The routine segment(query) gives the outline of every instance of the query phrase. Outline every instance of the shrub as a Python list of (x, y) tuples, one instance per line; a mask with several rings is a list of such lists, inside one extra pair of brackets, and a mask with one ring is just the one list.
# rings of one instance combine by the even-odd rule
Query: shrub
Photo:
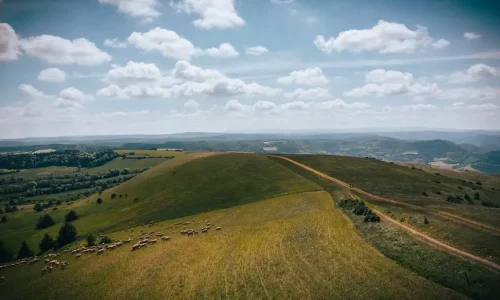
[(104, 201), (100, 198), (98, 198), (96, 202), (98, 204), (102, 204), (103, 202)]
[(8, 262), (8, 261), (12, 260), (12, 253), (11, 253), (6, 249), (4, 247), (3, 242), (4, 241), (0, 240), (0, 263)]
[(489, 201), (482, 201), (481, 204), (486, 207), (498, 208), (500, 207), (499, 205)]
[(52, 249), (56, 246), (56, 242), (55, 241), (50, 235), (46, 233), (42, 239), (39, 245), (39, 249), (41, 253), (45, 252)]
[(44, 229), (49, 227), (55, 224), (55, 223), (53, 220), (49, 215), (45, 214), (45, 215), (39, 217), (39, 221), (38, 219), (36, 226), (36, 229)]
[(43, 208), (41, 204), (40, 203), (36, 203), (34, 207), (34, 210), (37, 212), (39, 212), (43, 211)]
[(2, 223), (6, 223), (7, 221), (7, 217), (6, 216), (2, 216), (1, 220), (0, 221)]
[(428, 194), (426, 192), (422, 192), (422, 196), (427, 197), (428, 197)]
[(31, 257), (34, 255), (33, 251), (30, 249), (25, 241), (23, 241), (19, 250), (17, 257), (19, 259)]
[(101, 236), (99, 243), (102, 244), (107, 244), (112, 243), (112, 239), (105, 235)]
[(476, 185), (482, 186), (482, 184), (479, 180), (478, 182), (477, 180)]
[(475, 200), (479, 200), (480, 198), (480, 194), (477, 192), (474, 193), (474, 198)]
[(59, 248), (64, 246), (72, 242), (76, 241), (77, 233), (75, 226), (71, 223), (66, 223), (60, 228), (59, 233), (57, 239), (57, 247)]
[(366, 215), (363, 221), (366, 222), (380, 222), (380, 217), (374, 213), (370, 210), (369, 211)]
[(70, 222), (74, 221), (78, 219), (78, 217), (77, 213), (73, 210), (71, 210), (65, 217), (66, 222)]
[(440, 191), (435, 191), (434, 193), (438, 195), (442, 195), (442, 192)]
[(460, 196), (456, 195), (457, 196), (449, 195), (447, 198), (447, 200), (448, 202), (460, 204), (463, 203), (464, 199)]
[(96, 242), (96, 239), (94, 235), (93, 234), (89, 234), (86, 239), (87, 243), (87, 247), (94, 246)]
[(429, 222), (427, 218), (426, 217), (425, 215), (424, 218), (424, 224), (429, 224)]
[(463, 190), (463, 187), (459, 186), (457, 186), (458, 189)]
[(111, 196), (111, 199), (115, 199), (117, 195), (115, 194), (117, 193), (113, 193)]

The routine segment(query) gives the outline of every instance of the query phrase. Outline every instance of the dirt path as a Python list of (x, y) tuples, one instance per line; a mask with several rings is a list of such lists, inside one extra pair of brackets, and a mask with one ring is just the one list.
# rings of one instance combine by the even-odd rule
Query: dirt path
[[(327, 175), (312, 168), (308, 166), (286, 157), (280, 156), (271, 156), (274, 157), (281, 158), (310, 171), (318, 175), (336, 183), (357, 193), (365, 195), (369, 197), (380, 201), (402, 205), (418, 209), (423, 209), (420, 206), (397, 200), (387, 198), (375, 195), (360, 189), (356, 187), (353, 187), (349, 184), (336, 178)], [(438, 211), (434, 211), (437, 213), (445, 217), (456, 221), (460, 223), (468, 225), (481, 229), (490, 231), (496, 234), (500, 234), (500, 229), (490, 226), (486, 224), (471, 220), (448, 212)]]
[[(466, 252), (444, 243), (429, 236), (397, 221), (384, 214), (378, 210), (371, 208), (374, 212), (381, 216), (381, 218), (396, 226), (400, 227), (432, 246), (440, 248), (447, 252), (469, 260), (473, 260), (493, 269), (500, 271), (500, 265), (470, 253)], [(311, 172), (322, 177), (338, 184), (344, 187), (380, 200), (394, 203), (415, 206), (406, 203), (373, 195), (358, 188), (353, 188), (348, 184), (336, 178), (327, 175), (308, 166), (295, 161), (289, 158), (280, 156), (272, 156), (286, 160)], [(445, 213), (443, 214), (454, 216), (451, 218), (458, 217), (454, 215)], [(463, 219), (469, 222), (475, 222), (462, 218)], [(485, 224), (478, 223), (480, 227)]]

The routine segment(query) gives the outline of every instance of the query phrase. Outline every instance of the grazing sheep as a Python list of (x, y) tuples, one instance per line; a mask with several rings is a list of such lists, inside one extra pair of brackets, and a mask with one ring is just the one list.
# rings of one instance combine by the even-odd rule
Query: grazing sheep
[(170, 236), (162, 236), (162, 238), (160, 238), (164, 241), (166, 241), (170, 240)]
[(81, 257), (81, 254), (77, 254), (75, 257), (75, 259), (77, 259)]
[(217, 227), (216, 230), (218, 230), (218, 231), (222, 229), (221, 227)]
[(97, 255), (98, 255), (102, 254), (105, 250), (106, 249), (101, 249), (97, 251)]
[(47, 273), (47, 269), (45, 266), (41, 271), (41, 275), (45, 275)]
[(153, 243), (157, 243), (157, 239), (152, 239), (148, 241), (148, 243), (153, 244)]
[(4, 276), (1, 276), (0, 279), (0, 283), (6, 282), (6, 280)]

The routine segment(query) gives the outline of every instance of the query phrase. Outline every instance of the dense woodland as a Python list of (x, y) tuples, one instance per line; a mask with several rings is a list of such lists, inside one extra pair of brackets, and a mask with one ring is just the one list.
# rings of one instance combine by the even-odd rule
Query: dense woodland
[(93, 152), (80, 151), (80, 150), (67, 149), (48, 153), (40, 153), (36, 154), (32, 153), (20, 154), (16, 154), (0, 156), (0, 169), (12, 169), (16, 170), (21, 169), (28, 169), (55, 166), (63, 166), (88, 168), (102, 165), (118, 157), (117, 153), (110, 149), (104, 149), (99, 151)]

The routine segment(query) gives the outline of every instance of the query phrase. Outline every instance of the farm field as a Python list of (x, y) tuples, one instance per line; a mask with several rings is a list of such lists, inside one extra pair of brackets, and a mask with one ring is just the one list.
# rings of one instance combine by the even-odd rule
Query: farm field
[[(186, 154), (187, 152), (182, 151), (178, 151), (148, 150), (116, 150), (114, 151), (121, 155), (126, 155), (129, 157), (136, 157), (140, 156), (140, 157), (144, 156), (149, 157), (147, 156), (158, 157), (175, 157)], [(129, 154), (131, 153), (135, 153), (133, 155)]]
[[(335, 206), (328, 192), (309, 192), (290, 195), (158, 223), (152, 227), (135, 227), (135, 233), (143, 229), (147, 231), (162, 232), (171, 236), (171, 241), (161, 241), (157, 244), (130, 253), (130, 245), (102, 254), (83, 254), (81, 259), (76, 260), (69, 254), (64, 254), (59, 258), (71, 263), (65, 270), (56, 270), (44, 276), (40, 275), (40, 264), (20, 266), (18, 270), (1, 270), (0, 275), (8, 276), (9, 285), (0, 285), (0, 293), (7, 299), (49, 298), (80, 299), (141, 299), (250, 298), (303, 299), (307, 298), (360, 299), (369, 297), (403, 299), (427, 298), (456, 299), (463, 298), (459, 294), (414, 274), (381, 255), (364, 241), (347, 218)], [(177, 232), (181, 229), (165, 229), (181, 221), (191, 221), (209, 220), (216, 226), (222, 227), (221, 231), (212, 230), (207, 234), (192, 237), (182, 236)], [(124, 239), (130, 236), (131, 230), (114, 233), (110, 236)], [(27, 282), (30, 286), (29, 290), (25, 288)]]
[(124, 159), (119, 157), (101, 166), (87, 169), (82, 169), (81, 172), (90, 174), (105, 173), (109, 171), (107, 170), (114, 169), (123, 169), (127, 168), (132, 169), (143, 169), (148, 167), (152, 167), (162, 163), (169, 159), (163, 158), (156, 158), (134, 159)]
[(51, 166), (53, 167), (45, 167), (41, 168), (29, 169), (20, 170), (20, 172), (12, 173), (7, 175), (3, 175), (8, 177), (10, 176), (30, 178), (42, 177), (52, 175), (57, 175), (68, 174), (73, 173), (77, 171), (77, 168), (73, 167), (55, 166)]

